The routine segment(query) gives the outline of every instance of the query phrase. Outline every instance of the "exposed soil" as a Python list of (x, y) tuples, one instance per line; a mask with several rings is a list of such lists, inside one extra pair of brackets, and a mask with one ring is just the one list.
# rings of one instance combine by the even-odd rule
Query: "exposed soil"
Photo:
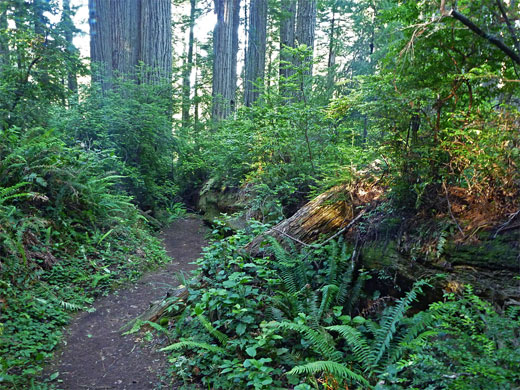
[(178, 284), (174, 274), (182, 271), (186, 272), (194, 268), (193, 261), (198, 258), (205, 243), (204, 236), (204, 226), (199, 219), (192, 217), (176, 221), (161, 234), (168, 254), (172, 258), (172, 262), (162, 269), (145, 275), (134, 285), (98, 300), (94, 305), (95, 311), (91, 313), (82, 313), (75, 318), (66, 333), (62, 347), (55, 361), (46, 371), (46, 376), (59, 371), (59, 376), (55, 382), (59, 390), (89, 390), (112, 389), (122, 390), (171, 389), (164, 382), (163, 374), (166, 370), (167, 358), (161, 353), (156, 351), (157, 340), (144, 341), (142, 332), (122, 337), (119, 329), (148, 308), (151, 302), (161, 299), (168, 291), (174, 289)]

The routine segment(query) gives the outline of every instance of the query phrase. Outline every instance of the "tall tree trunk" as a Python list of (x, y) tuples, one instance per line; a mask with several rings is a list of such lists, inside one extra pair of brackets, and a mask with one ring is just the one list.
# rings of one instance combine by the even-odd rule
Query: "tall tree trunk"
[(293, 58), (291, 54), (284, 50), (284, 47), (294, 48), (295, 44), (295, 32), (296, 10), (297, 0), (287, 0), (282, 2), (281, 8), (280, 31), (280, 68), (279, 72), (281, 79), (286, 79), (294, 73), (291, 68), (291, 64), (293, 64)]
[(144, 81), (149, 82), (170, 82), (172, 73), (172, 38), (171, 17), (172, 13), (171, 0), (142, 0), (140, 20), (141, 20), (141, 39), (140, 56), (139, 60), (143, 61), (144, 65), (150, 67), (150, 71)]
[(249, 23), (248, 47), (247, 51), (245, 77), (244, 104), (249, 107), (259, 98), (259, 92), (257, 88), (254, 84), (258, 79), (263, 79), (265, 71), (267, 19), (267, 0), (251, 0)]
[(194, 34), (194, 29), (196, 10), (196, 0), (190, 0), (190, 9), (189, 30), (188, 45), (186, 62), (185, 67), (183, 71), (183, 86), (182, 109), (182, 124), (184, 128), (188, 123), (190, 115), (190, 110), (191, 102), (190, 104), (191, 84), (191, 75), (193, 67)]
[(336, 54), (335, 49), (336, 43), (335, 39), (336, 31), (336, 3), (334, 2), (332, 6), (331, 13), (332, 13), (330, 22), (329, 43), (328, 64), (327, 80), (328, 88), (331, 94), (334, 86), (335, 80), (335, 76)]
[(112, 62), (113, 42), (111, 24), (112, 14), (110, 5), (107, 0), (89, 0), (89, 16), (90, 38), (90, 55), (93, 68), (92, 73), (93, 81), (101, 83), (103, 90), (111, 88), (111, 80), (113, 76), (112, 69)]
[(232, 91), (231, 106), (232, 113), (237, 107), (236, 89), (238, 76), (237, 71), (239, 44), (239, 37), (238, 32), (240, 24), (240, 4), (241, 0), (234, 0), (233, 9), (233, 26), (232, 49), (232, 62), (231, 87)]
[[(314, 46), (315, 37), (316, 19), (317, 9), (316, 4), (316, 0), (298, 0), (298, 5), (296, 27), (296, 41), (298, 45), (306, 45), (311, 52), (311, 56), (305, 59), (305, 62), (308, 62), (308, 68), (305, 73), (312, 74), (312, 57)], [(304, 65), (296, 61), (299, 66)]]
[(235, 12), (235, 5), (239, 0), (215, 0), (215, 12), (217, 15), (217, 22), (213, 34), (213, 77), (212, 94), (213, 98), (212, 111), (212, 118), (217, 121), (225, 118), (230, 115), (234, 102), (236, 82), (236, 54), (238, 50), (238, 37), (234, 38), (235, 26), (234, 20)]
[(7, 10), (6, 8), (7, 4), (1, 4), (0, 7), (0, 72), (2, 66), (9, 64), (9, 49), (7, 35), (8, 24), (7, 15)]
[[(73, 41), (73, 36), (75, 29), (74, 24), (71, 17), (70, 0), (63, 0), (62, 11), (62, 21), (64, 29), (64, 36), (67, 43), (67, 52), (71, 55), (75, 54), (77, 50), (74, 46)], [(75, 94), (77, 91), (77, 81), (76, 74), (74, 69), (69, 69), (68, 73), (67, 82), (68, 89)]]
[(127, 77), (126, 76), (134, 77), (135, 67), (138, 63), (140, 46), (140, 24), (141, 0), (100, 0), (106, 3), (110, 2), (111, 14), (110, 24), (112, 37), (112, 69), (116, 72), (115, 76)]
[(147, 68), (140, 81), (149, 83), (164, 79), (169, 80), (171, 76), (172, 61), (171, 34), (171, 0), (89, 0), (89, 14), (91, 57), (92, 62), (95, 66), (93, 73), (94, 80), (102, 83), (103, 89), (110, 88), (110, 79), (115, 76), (135, 78), (135, 68), (142, 61)]

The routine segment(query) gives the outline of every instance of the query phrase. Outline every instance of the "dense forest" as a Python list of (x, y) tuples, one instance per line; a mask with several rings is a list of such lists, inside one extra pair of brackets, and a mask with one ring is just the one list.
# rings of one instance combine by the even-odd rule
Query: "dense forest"
[(159, 338), (152, 346), (167, 356), (167, 374), (155, 388), (216, 389), (520, 389), (520, 1), (505, 0), (0, 0), (0, 389), (60, 389), (60, 374), (45, 371), (75, 314), (92, 310), (97, 299), (136, 282), (144, 272), (171, 262), (158, 237), (164, 227), (189, 214), (199, 214), (212, 231), (194, 272), (181, 278), (181, 286), (121, 330)]

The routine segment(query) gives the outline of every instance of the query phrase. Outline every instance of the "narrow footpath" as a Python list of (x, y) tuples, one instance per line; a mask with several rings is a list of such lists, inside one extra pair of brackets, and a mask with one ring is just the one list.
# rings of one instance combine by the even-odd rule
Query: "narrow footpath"
[(151, 302), (161, 299), (167, 292), (174, 289), (178, 284), (174, 274), (182, 271), (187, 272), (194, 268), (193, 261), (198, 258), (205, 243), (204, 238), (205, 229), (201, 220), (193, 217), (179, 220), (175, 222), (163, 232), (162, 236), (167, 252), (173, 261), (162, 269), (146, 274), (134, 285), (102, 298), (94, 303), (95, 312), (81, 314), (73, 320), (65, 336), (63, 345), (55, 362), (46, 370), (47, 376), (55, 372), (60, 372), (56, 382), (57, 389), (68, 390), (96, 390), (107, 389), (128, 390), (171, 389), (163, 383), (161, 376), (166, 370), (167, 359), (162, 353), (155, 351), (154, 342), (142, 342), (143, 333), (122, 336), (119, 330), (125, 324), (146, 310)]

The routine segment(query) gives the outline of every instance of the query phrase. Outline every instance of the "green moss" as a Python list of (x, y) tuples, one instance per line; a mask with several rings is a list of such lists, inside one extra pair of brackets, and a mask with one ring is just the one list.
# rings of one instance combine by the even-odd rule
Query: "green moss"
[(501, 269), (518, 270), (520, 266), (519, 258), (520, 252), (520, 231), (510, 231), (494, 238), (488, 233), (482, 233), (479, 237), (481, 241), (471, 244), (456, 244), (452, 242), (447, 243), (445, 251), (445, 255), (448, 261), (454, 265), (471, 265), (494, 269)]

